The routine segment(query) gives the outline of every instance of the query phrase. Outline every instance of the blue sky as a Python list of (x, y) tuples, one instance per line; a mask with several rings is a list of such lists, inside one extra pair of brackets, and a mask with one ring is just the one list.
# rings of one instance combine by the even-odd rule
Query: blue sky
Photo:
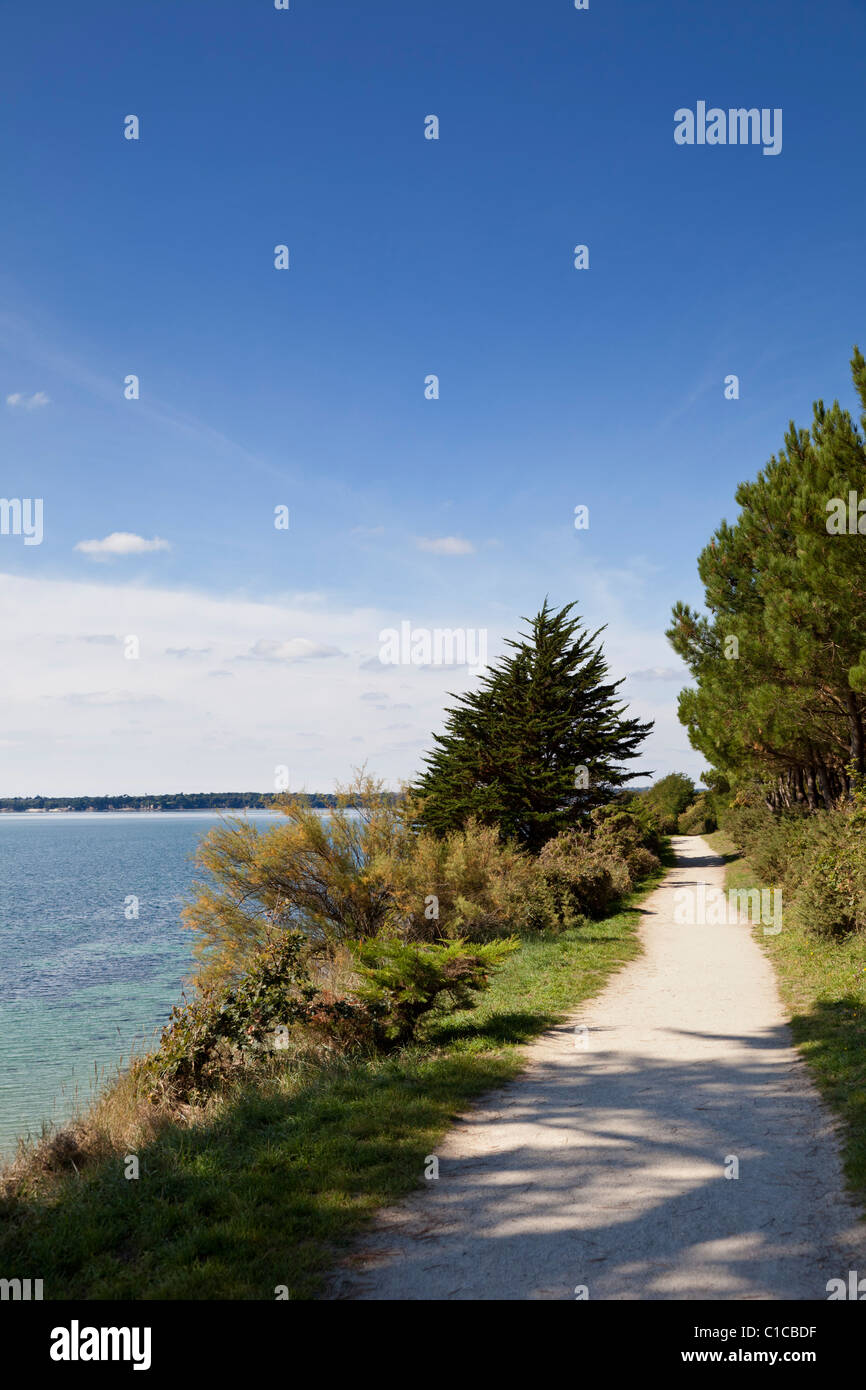
[[(0, 742), (6, 795), (269, 787), (275, 766), (288, 766), (293, 785), (327, 789), (362, 760), (392, 784), (414, 772), (448, 696), (474, 679), (467, 669), (375, 668), (381, 629), (397, 623), (487, 630), (490, 655), (547, 594), (603, 624), (612, 667), (637, 713), (657, 720), (645, 766), (700, 772), (674, 711), (683, 673), (662, 635), (674, 600), (700, 601), (695, 558), (722, 516), (734, 516), (733, 488), (765, 463), (792, 417), (806, 424), (816, 395), (854, 403), (846, 365), (854, 342), (866, 343), (863, 267), (864, 9), (849, 3), (640, 4), (445, 0), (436, 5), (294, 1), (286, 13), (263, 0), (131, 6), (51, 3), (7, 10), (0, 62), (6, 211), (0, 231), (0, 414), (4, 497), (44, 498), (43, 544), (0, 535), (5, 706)], [(769, 158), (757, 147), (676, 146), (673, 112), (697, 104), (783, 109), (783, 151)], [(165, 547), (103, 556), (75, 547), (121, 531)], [(290, 270), (274, 270), (274, 245), (290, 246)], [(589, 245), (590, 270), (573, 269), (575, 244)], [(140, 140), (122, 138), (126, 115), (139, 115)], [(577, 504), (590, 507), (590, 529), (574, 531)], [(290, 530), (274, 530), (276, 505), (290, 508)], [(129, 373), (140, 377), (140, 400), (123, 399)], [(440, 140), (424, 139), (426, 115), (439, 116)], [(724, 378), (739, 376), (740, 399), (724, 399)], [(425, 400), (424, 380), (439, 376), (440, 399)], [(139, 637), (139, 659), (123, 657), (127, 635)]]

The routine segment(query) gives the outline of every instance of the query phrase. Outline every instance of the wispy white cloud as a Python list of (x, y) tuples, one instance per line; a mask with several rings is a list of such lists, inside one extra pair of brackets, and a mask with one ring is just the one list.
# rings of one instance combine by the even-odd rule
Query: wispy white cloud
[(127, 690), (108, 690), (91, 692), (74, 692), (61, 696), (48, 698), (57, 698), (64, 702), (74, 705), (94, 706), (98, 707), (163, 703), (161, 697), (155, 695), (141, 694)]
[(434, 554), (454, 556), (474, 553), (475, 548), (472, 543), (462, 538), (454, 536), (433, 538), (417, 538), (416, 543), (418, 549)]
[[(276, 766), (289, 766), (293, 788), (328, 790), (362, 760), (393, 787), (414, 774), (418, 757), (410, 750), (393, 748), (381, 728), (382, 710), (360, 696), (390, 689), (403, 704), (388, 720), (410, 720), (417, 749), (441, 726), (443, 689), (459, 690), (471, 683), (465, 670), (440, 670), (440, 682), (418, 667), (397, 667), (395, 678), (377, 662), (378, 680), (359, 668), (361, 657), (375, 652), (381, 630), (400, 622), (400, 611), (325, 602), (296, 603), (295, 596), (260, 600), (127, 580), (116, 566), (94, 578), (73, 581), (0, 574), (0, 665), (4, 672), (4, 734), (19, 741), (4, 753), (4, 782), (9, 794), (71, 795), (83, 791), (214, 790), (227, 787), (273, 789)], [(447, 615), (451, 624), (479, 625), (472, 608)], [(418, 612), (417, 621), (430, 627), (446, 620), (435, 612)], [(211, 656), (180, 658), (168, 652), (210, 648)], [(138, 636), (140, 657), (129, 660), (125, 637)], [(84, 642), (83, 637), (119, 634), (117, 642)]]
[(345, 655), (338, 647), (315, 642), (306, 638), (296, 637), (285, 641), (279, 641), (263, 639), (258, 640), (241, 659), (280, 662), (291, 662)]
[(20, 392), (12, 393), (6, 396), (6, 404), (12, 408), (22, 408), (28, 411), (42, 407), (50, 403), (50, 399), (45, 391), (38, 391), (29, 396)]
[(657, 666), (628, 672), (628, 679), (651, 681), (669, 681), (685, 679), (688, 674), (685, 670), (662, 666)]
[[(273, 788), (275, 766), (288, 765), (294, 787), (325, 791), (348, 776), (362, 754), (370, 769), (394, 787), (414, 774), (455, 695), (476, 685), (480, 673), (472, 668), (381, 665), (375, 654), (382, 630), (398, 626), (406, 611), (277, 597), (256, 600), (242, 594), (220, 596), (116, 578), (123, 571), (102, 569), (98, 579), (59, 580), (0, 574), (0, 664), (4, 672), (4, 736), (16, 742), (3, 750), (4, 780), (9, 794), (68, 795), (92, 792)], [(604, 639), (614, 679), (630, 671), (667, 669), (671, 661), (659, 623), (631, 615), (633, 592), (640, 593), (639, 575), (630, 586), (619, 573), (601, 595), (592, 594), (589, 615), (611, 619)], [(630, 713), (656, 720), (656, 729), (640, 768), (698, 770), (703, 764), (678, 725), (669, 687), (660, 679), (637, 690)], [(490, 604), (442, 609), (436, 604), (411, 614), (414, 625), (476, 628), (491, 624)], [(492, 661), (517, 626), (511, 607), (489, 628), (488, 651)], [(375, 696), (391, 690), (387, 722), (408, 720), (407, 729), (384, 732)], [(140, 639), (140, 658), (129, 659), (125, 637), (133, 633)], [(207, 649), (210, 656), (181, 658), (173, 653)]]
[(171, 548), (169, 542), (156, 536), (149, 540), (134, 533), (124, 532), (113, 532), (101, 540), (95, 539), (78, 542), (74, 549), (97, 559), (115, 556), (135, 555), (159, 551), (165, 551)]

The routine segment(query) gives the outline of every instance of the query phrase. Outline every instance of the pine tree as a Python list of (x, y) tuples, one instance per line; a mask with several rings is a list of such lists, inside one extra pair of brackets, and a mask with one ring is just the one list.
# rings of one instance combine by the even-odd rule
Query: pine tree
[[(735, 495), (742, 512), (733, 526), (723, 522), (698, 560), (709, 619), (677, 603), (668, 637), (691, 671), (698, 688), (682, 691), (678, 709), (694, 746), (702, 750), (717, 769), (764, 781), (773, 805), (830, 806), (850, 789), (850, 772), (866, 774), (866, 518), (849, 533), (849, 494), (866, 495), (866, 413), (861, 418), (862, 431), (836, 400), (829, 409), (819, 399), (808, 431), (790, 424), (782, 448), (752, 482), (740, 484)], [(857, 348), (850, 363), (855, 387), (866, 412), (866, 362)], [(838, 504), (846, 524), (838, 533), (830, 519)]]
[(608, 667), (598, 640), (603, 628), (590, 635), (573, 612), (574, 603), (554, 612), (546, 602), (529, 624), (530, 632), (506, 643), (513, 650), (488, 671), (475, 691), (456, 697), (459, 705), (448, 710), (444, 734), (434, 735), (435, 749), (425, 759), (427, 766), (414, 789), (423, 801), (422, 821), (440, 835), (460, 826), (470, 817), (498, 826), (502, 834), (535, 852), (560, 830), (586, 821), (592, 808), (606, 802), (627, 781), (644, 774), (624, 771), (620, 764), (635, 757), (653, 724), (622, 717), (625, 706), (615, 698), (620, 682), (607, 682)]

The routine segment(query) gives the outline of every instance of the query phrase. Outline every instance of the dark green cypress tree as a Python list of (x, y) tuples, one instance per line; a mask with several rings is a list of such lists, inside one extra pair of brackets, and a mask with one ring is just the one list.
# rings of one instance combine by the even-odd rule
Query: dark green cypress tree
[(426, 768), (413, 790), (423, 799), (422, 822), (441, 835), (464, 824), (470, 816), (499, 827), (502, 834), (535, 852), (558, 831), (585, 822), (594, 806), (606, 803), (623, 784), (642, 773), (624, 771), (620, 764), (635, 757), (653, 724), (622, 717), (625, 706), (616, 699), (619, 682), (607, 682), (608, 667), (598, 638), (603, 628), (590, 635), (573, 612), (574, 603), (554, 612), (546, 603), (529, 624), (530, 632), (506, 644), (513, 650), (488, 671), (474, 691), (457, 697), (458, 705), (448, 710), (444, 734), (434, 735), (435, 749), (425, 758)]

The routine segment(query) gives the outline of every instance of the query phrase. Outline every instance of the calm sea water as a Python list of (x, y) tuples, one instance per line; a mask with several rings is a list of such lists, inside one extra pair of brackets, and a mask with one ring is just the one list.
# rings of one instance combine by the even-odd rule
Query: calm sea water
[[(0, 814), (0, 1156), (10, 1155), (20, 1134), (38, 1134), (43, 1120), (62, 1122), (94, 1094), (94, 1081), (114, 1074), (117, 1062), (152, 1039), (164, 1022), (192, 968), (191, 934), (180, 926), (180, 908), (196, 874), (192, 857), (200, 837), (220, 819), (218, 813)], [(139, 898), (139, 919), (126, 920), (123, 905), (130, 894)], [(267, 824), (273, 814), (252, 812), (250, 818)]]

